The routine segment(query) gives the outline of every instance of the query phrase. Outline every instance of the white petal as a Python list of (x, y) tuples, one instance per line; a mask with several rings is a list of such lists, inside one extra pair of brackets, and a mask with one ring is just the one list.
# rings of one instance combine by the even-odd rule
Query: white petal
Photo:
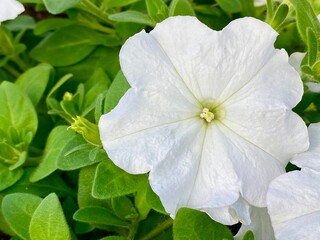
[(16, 18), (18, 14), (22, 13), (24, 10), (24, 9), (23, 5), (19, 2), (15, 0), (0, 0), (0, 23), (7, 20)]
[(173, 98), (175, 93), (184, 96), (186, 100), (199, 107), (200, 105), (195, 97), (193, 92), (186, 86), (183, 80), (173, 65), (166, 53), (159, 44), (152, 36), (151, 34), (147, 34), (144, 30), (128, 39), (121, 49), (120, 54), (120, 60), (121, 68), (128, 81), (133, 88), (142, 89), (147, 89), (153, 92), (169, 92), (167, 95)]
[(208, 208), (215, 208), (229, 206), (238, 200), (240, 188), (239, 181), (233, 170), (229, 159), (228, 146), (219, 129), (214, 125), (210, 123), (207, 130), (203, 129), (201, 133), (199, 130), (197, 135), (195, 132), (190, 132), (189, 136), (184, 136), (181, 142), (177, 143), (165, 157), (165, 160), (161, 162), (152, 169), (149, 176), (150, 184), (154, 192), (158, 194), (166, 210), (174, 215), (179, 208), (184, 207), (188, 207), (201, 210)]
[(256, 145), (268, 153), (276, 158), (285, 165), (294, 154), (304, 152), (308, 147), (308, 135), (306, 126), (302, 119), (296, 114), (291, 111), (291, 108), (295, 106), (301, 99), (303, 92), (303, 86), (298, 74), (287, 62), (287, 54), (283, 51), (277, 51), (272, 58), (258, 74), (244, 87), (227, 100), (221, 107), (224, 111), (221, 121), (240, 136)]
[(246, 18), (234, 20), (224, 29), (220, 32), (213, 31), (193, 17), (175, 17), (169, 18), (157, 25), (155, 29), (150, 33), (158, 42), (166, 53), (168, 57), (188, 88), (193, 92), (199, 101), (211, 103), (218, 99), (222, 101), (252, 78), (267, 61), (272, 54), (274, 50), (273, 44), (277, 34), (268, 24), (253, 18)]
[(310, 142), (310, 146), (308, 150), (309, 151), (307, 151), (296, 156), (295, 156), (291, 162), (296, 165), (302, 168), (307, 168), (315, 170), (320, 172), (320, 123), (316, 123), (314, 124), (310, 124), (308, 128)]
[(210, 217), (216, 221), (226, 225), (231, 225), (235, 224), (239, 222), (245, 223), (249, 225), (251, 221), (250, 216), (250, 208), (247, 202), (241, 197), (235, 203), (230, 206), (219, 208), (203, 209), (203, 211), (207, 213)]
[(284, 166), (272, 156), (251, 142), (246, 140), (225, 126), (219, 125), (225, 136), (225, 140), (224, 144), (228, 147), (228, 153), (226, 154), (230, 159), (233, 165), (234, 170), (238, 176), (242, 184), (241, 196), (250, 204), (259, 207), (266, 207), (266, 194), (269, 183), (275, 178), (283, 173), (284, 173)]
[(267, 211), (267, 208), (258, 208), (251, 206), (250, 209), (251, 224), (247, 225), (243, 223), (239, 231), (235, 237), (235, 240), (241, 240), (247, 231), (251, 230), (254, 234), (254, 238), (258, 240), (273, 240), (275, 239), (274, 234), (274, 232), (271, 224), (270, 217)]
[(320, 83), (312, 82), (307, 82), (305, 83), (308, 88), (309, 91), (316, 93), (320, 93)]
[[(99, 122), (99, 127), (102, 143), (109, 156), (116, 165), (131, 173), (143, 173), (150, 170), (150, 164), (160, 162), (166, 153), (176, 141), (180, 140), (183, 135), (184, 128), (188, 128), (183, 124), (183, 120), (187, 119), (194, 118), (196, 110), (195, 106), (190, 104), (180, 95), (173, 89), (164, 92), (160, 91), (155, 92), (149, 91), (138, 91), (134, 89), (130, 89), (121, 99), (117, 107), (107, 114), (102, 116)], [(199, 123), (204, 123), (196, 116)], [(171, 94), (176, 98), (172, 100), (170, 95)]]
[(306, 54), (307, 53), (299, 52), (295, 52), (291, 54), (289, 58), (289, 62), (291, 66), (293, 66), (298, 73), (301, 74), (300, 66), (302, 61)]
[(320, 173), (293, 171), (283, 175), (274, 180), (270, 185), (267, 198), (268, 210), (271, 217), (271, 221), (276, 235), (276, 239), (281, 240), (309, 240), (318, 239), (320, 235), (320, 187), (319, 189), (320, 181)]

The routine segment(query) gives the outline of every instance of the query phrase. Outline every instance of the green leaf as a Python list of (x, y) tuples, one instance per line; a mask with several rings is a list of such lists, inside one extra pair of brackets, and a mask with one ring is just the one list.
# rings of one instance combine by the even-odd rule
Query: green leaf
[(106, 95), (104, 113), (110, 112), (118, 103), (120, 99), (130, 87), (130, 86), (122, 72), (123, 71), (119, 71), (119, 72), (114, 80), (111, 85)]
[(242, 15), (245, 16), (254, 16), (255, 14), (254, 4), (254, 0), (240, 0), (241, 7), (242, 11)]
[[(66, 170), (65, 171), (78, 169), (83, 167), (88, 166), (93, 164), (104, 160), (107, 159), (107, 155), (103, 149), (93, 148), (92, 149), (92, 145), (91, 144), (91, 149), (86, 149), (73, 152), (69, 153), (69, 152), (65, 153), (64, 156), (61, 157), (57, 159), (57, 167), (62, 170)], [(78, 139), (77, 143), (77, 147), (78, 146), (85, 143), (85, 139)], [(92, 155), (90, 155), (94, 152), (96, 152)], [(72, 149), (69, 151), (73, 151)], [(76, 144), (71, 144), (74, 145)]]
[(65, 182), (62, 180), (58, 174), (52, 174), (45, 178), (35, 183), (31, 183), (29, 179), (31, 174), (33, 170), (33, 168), (26, 168), (25, 167), (23, 176), (12, 186), (8, 188), (1, 192), (1, 193), (6, 195), (12, 193), (19, 192), (24, 193), (28, 193), (36, 195), (42, 197), (44, 197), (53, 192), (57, 193), (57, 194), (62, 197), (71, 196), (69, 195), (74, 196), (75, 194), (74, 190), (67, 186)]
[(216, 0), (216, 1), (219, 5), (224, 11), (232, 13), (236, 13), (241, 11), (241, 5), (240, 0), (231, 0), (233, 1), (227, 0)]
[(212, 220), (206, 213), (191, 209), (185, 208), (181, 208), (178, 212), (175, 220), (173, 224), (173, 231), (174, 239), (177, 240), (202, 239), (222, 239), (229, 240), (234, 239), (229, 229), (225, 226)]
[(92, 195), (97, 198), (102, 199), (106, 198), (111, 198), (126, 195), (135, 192), (145, 183), (146, 179), (146, 175), (131, 175), (127, 173), (123, 170), (114, 165), (111, 160), (105, 160), (98, 165), (94, 182)]
[(115, 236), (107, 236), (109, 237), (105, 237), (98, 240), (128, 240), (128, 238), (127, 237)]
[[(318, 51), (319, 47), (318, 44), (320, 44), (320, 40), (318, 43), (317, 35), (316, 34), (312, 28), (308, 28), (307, 31), (307, 37), (308, 45), (307, 43), (308, 49), (307, 54), (308, 60), (308, 64), (309, 66), (313, 66), (317, 59), (317, 55), (320, 54), (320, 51)], [(320, 36), (318, 36), (319, 39), (320, 37)]]
[(12, 83), (4, 81), (0, 86), (0, 104), (1, 108), (0, 115), (0, 130), (7, 132), (9, 126), (13, 126), (21, 135), (24, 131), (26, 133), (31, 132), (33, 137), (37, 129), (38, 123), (37, 115), (33, 105), (29, 98), (15, 85)]
[(146, 195), (146, 199), (148, 203), (151, 207), (152, 208), (157, 211), (164, 214), (168, 214), (167, 213), (164, 208), (158, 195), (151, 189), (150, 184), (148, 184)]
[(5, 23), (4, 26), (11, 31), (21, 31), (29, 29), (33, 29), (35, 26), (35, 21), (31, 16), (25, 15), (21, 15), (16, 18), (15, 19)]
[(152, 20), (149, 16), (143, 13), (136, 11), (132, 10), (128, 10), (126, 11), (109, 15), (109, 19), (113, 21), (120, 22), (130, 22), (144, 24), (153, 27), (156, 25), (156, 22)]
[(169, 7), (169, 16), (171, 16), (186, 15), (195, 16), (195, 13), (189, 1), (187, 0), (172, 0)]
[(93, 165), (91, 166), (81, 168), (79, 175), (78, 192), (77, 201), (78, 199), (78, 204), (80, 208), (84, 208), (90, 206), (105, 206), (107, 201), (94, 198), (91, 193), (95, 174), (97, 166), (98, 165)]
[(288, 14), (289, 10), (289, 8), (287, 4), (281, 4), (277, 9), (272, 20), (270, 24), (274, 29), (278, 29), (277, 28), (286, 18)]
[(3, 215), (3, 214), (1, 206), (2, 206), (3, 197), (4, 196), (0, 195), (0, 232), (2, 232), (8, 235), (12, 235), (11, 236), (15, 235), (15, 233), (10, 227), (6, 221)]
[(44, 4), (46, 7), (49, 13), (53, 14), (57, 14), (61, 13), (70, 8), (74, 6), (81, 1), (79, 0), (43, 0)]
[(316, 34), (318, 37), (320, 34), (320, 24), (313, 10), (313, 9), (308, 0), (290, 0), (290, 1), (295, 8), (296, 12), (297, 23), (297, 27), (300, 35), (303, 41), (307, 44), (307, 30), (308, 28), (312, 28), (312, 29)]
[(23, 170), (22, 168), (18, 168), (14, 170), (9, 170), (9, 165), (5, 164), (0, 162), (0, 191), (1, 191), (11, 186), (17, 182), (22, 176), (23, 174)]
[(141, 1), (142, 0), (107, 0), (106, 3), (106, 5), (110, 8), (117, 7), (121, 7), (129, 5), (136, 2)]
[(34, 106), (36, 106), (40, 100), (45, 90), (50, 78), (50, 75), (53, 70), (53, 68), (49, 65), (44, 63), (32, 68), (27, 70), (27, 71), (20, 75), (18, 79), (16, 80), (15, 84), (20, 87), (20, 89), (26, 93), (32, 102)]
[(41, 35), (53, 30), (55, 30), (64, 27), (76, 24), (77, 23), (73, 20), (68, 19), (64, 18), (47, 18), (49, 19), (45, 19), (38, 22), (37, 23), (34, 30), (34, 34), (37, 35)]
[(29, 227), (32, 216), (38, 206), (41, 202), (42, 199), (39, 197), (31, 194), (21, 193), (10, 194), (5, 196), (2, 203), (2, 208), (3, 214), (7, 222), (10, 227), (17, 235), (23, 239), (27, 240), (31, 239), (29, 235)]
[(247, 231), (243, 237), (243, 239), (241, 240), (254, 240), (254, 235), (252, 231)]
[(61, 206), (58, 198), (56, 194), (52, 193), (43, 199), (35, 211), (31, 219), (30, 224), (29, 230), (30, 232), (30, 236), (32, 240), (46, 240), (50, 239), (61, 240), (67, 240), (71, 239), (70, 231), (68, 226)]
[(85, 143), (82, 137), (75, 134), (72, 130), (67, 130), (67, 126), (58, 126), (52, 130), (48, 138), (46, 145), (45, 150), (40, 163), (31, 175), (30, 180), (31, 182), (35, 182), (40, 180), (46, 177), (56, 170), (58, 167), (57, 163), (59, 159), (63, 157), (66, 152), (78, 145)]
[(149, 187), (149, 183), (147, 181), (137, 192), (135, 195), (134, 201), (135, 207), (139, 213), (139, 219), (142, 220), (146, 219), (151, 209), (151, 208), (149, 204), (146, 199), (147, 189)]
[(112, 198), (111, 203), (112, 203), (112, 207), (115, 213), (119, 218), (127, 220), (130, 219), (135, 219), (139, 216), (132, 202), (129, 198), (125, 196), (120, 196), (122, 197), (118, 197)]
[(168, 17), (169, 10), (167, 6), (163, 1), (164, 0), (145, 0), (147, 8), (148, 13), (150, 17), (150, 18), (156, 22), (160, 22), (163, 20)]
[(31, 57), (38, 61), (42, 62), (46, 62), (54, 66), (65, 66), (73, 64), (78, 62), (83, 59), (87, 56), (95, 49), (97, 45), (104, 44), (106, 40), (106, 36), (99, 33), (89, 28), (82, 26), (75, 25), (71, 25), (59, 29), (52, 34), (49, 35), (34, 48), (30, 53)]
[(99, 224), (111, 226), (125, 227), (129, 227), (129, 222), (121, 220), (116, 216), (109, 210), (105, 208), (101, 207), (85, 207), (87, 208), (82, 208), (75, 212), (74, 216), (73, 216), (76, 221), (84, 222), (92, 224)]

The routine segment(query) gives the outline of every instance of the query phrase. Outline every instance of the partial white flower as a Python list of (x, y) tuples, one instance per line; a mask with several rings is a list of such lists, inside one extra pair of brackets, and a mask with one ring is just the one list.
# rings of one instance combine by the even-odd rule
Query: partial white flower
[(253, 232), (254, 236), (255, 239), (260, 240), (274, 240), (275, 238), (273, 229), (271, 223), (270, 217), (267, 211), (267, 208), (259, 208), (252, 206), (250, 208), (250, 217), (251, 221), (250, 224), (242, 223), (242, 225), (239, 231), (236, 235), (234, 239), (237, 240), (242, 240), (245, 233), (249, 230)]
[(130, 173), (136, 174), (149, 172), (149, 178), (152, 189), (158, 194), (167, 212), (174, 216), (179, 208), (186, 207), (207, 211), (212, 208), (224, 208), (236, 203), (241, 195), (249, 204), (259, 207), (266, 207), (266, 191), (271, 180), (283, 173), (287, 163), (294, 154), (304, 151), (308, 148), (308, 136), (306, 127), (302, 119), (290, 110), (302, 99), (303, 87), (299, 75), (288, 63), (288, 57), (286, 51), (275, 49), (273, 45), (277, 34), (268, 24), (253, 18), (236, 19), (221, 31), (213, 31), (193, 17), (187, 16), (170, 17), (158, 25), (148, 34), (144, 30), (130, 38), (123, 46), (120, 53), (120, 62), (122, 70), (132, 88), (124, 95), (115, 109), (100, 118), (99, 126), (102, 143), (110, 158), (115, 164)]
[(18, 15), (24, 11), (24, 9), (23, 5), (19, 2), (15, 0), (0, 0), (0, 23), (4, 21), (16, 18)]
[(309, 149), (306, 152), (299, 154), (293, 158), (291, 162), (296, 165), (300, 167), (304, 170), (311, 169), (320, 172), (320, 123), (316, 123), (314, 124), (310, 124), (308, 128), (310, 145)]
[(320, 173), (315, 171), (294, 171), (280, 176), (271, 183), (269, 188), (267, 201), (269, 214), (270, 214), (273, 228), (274, 228), (275, 234), (277, 240), (312, 240), (319, 239), (320, 233)]

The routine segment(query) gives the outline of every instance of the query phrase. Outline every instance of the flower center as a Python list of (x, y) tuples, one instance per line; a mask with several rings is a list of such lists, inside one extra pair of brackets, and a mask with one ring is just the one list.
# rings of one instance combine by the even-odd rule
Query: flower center
[(208, 108), (203, 108), (202, 113), (201, 111), (200, 116), (203, 120), (204, 118), (209, 124), (214, 118), (214, 114), (211, 112), (210, 112)]

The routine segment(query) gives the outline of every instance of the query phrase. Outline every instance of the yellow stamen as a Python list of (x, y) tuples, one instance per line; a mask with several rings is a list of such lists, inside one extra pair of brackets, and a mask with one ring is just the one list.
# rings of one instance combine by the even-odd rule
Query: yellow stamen
[(212, 121), (214, 118), (214, 114), (211, 112), (210, 112), (208, 108), (203, 108), (202, 113), (200, 115), (201, 118), (205, 119), (208, 123)]

